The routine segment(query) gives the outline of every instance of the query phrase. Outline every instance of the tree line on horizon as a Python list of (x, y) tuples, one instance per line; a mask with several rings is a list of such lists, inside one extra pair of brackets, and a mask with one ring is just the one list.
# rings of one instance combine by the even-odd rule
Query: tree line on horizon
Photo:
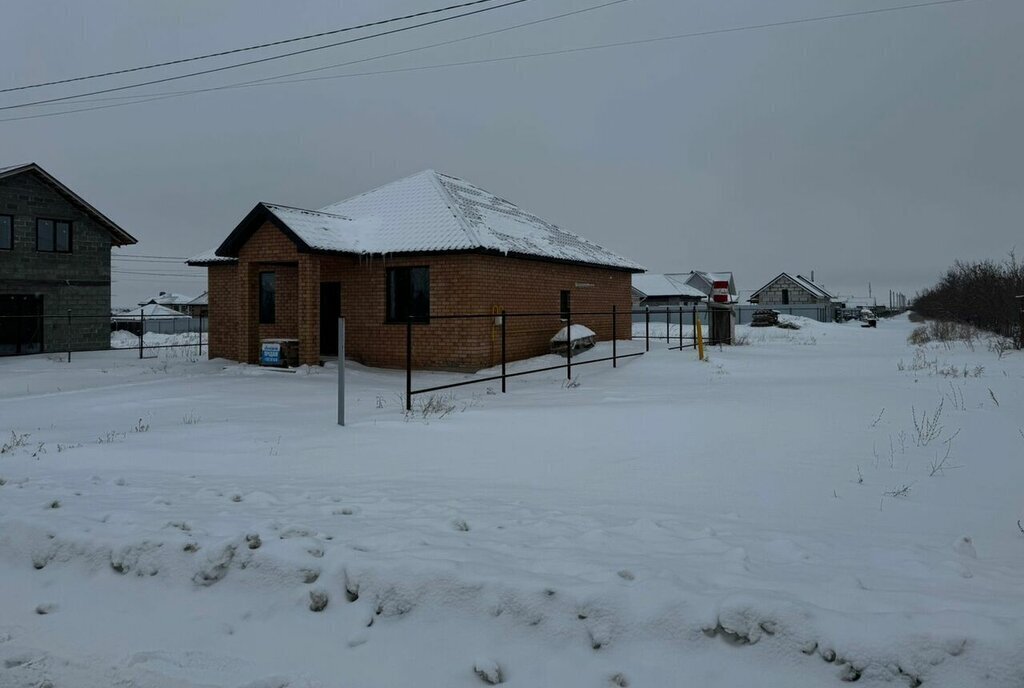
[(937, 284), (918, 293), (913, 300), (912, 310), (925, 317), (966, 323), (990, 332), (1020, 340), (1020, 300), (1015, 297), (1024, 294), (1024, 264), (1017, 260), (1012, 251), (1008, 258), (1001, 262), (991, 260), (975, 261), (956, 261), (947, 271)]

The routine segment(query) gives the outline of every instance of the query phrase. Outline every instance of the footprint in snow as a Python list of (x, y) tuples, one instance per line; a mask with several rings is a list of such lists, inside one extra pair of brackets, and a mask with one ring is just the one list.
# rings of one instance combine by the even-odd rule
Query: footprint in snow
[(35, 613), (39, 615), (47, 615), (52, 613), (56, 611), (58, 607), (56, 603), (43, 603), (35, 606)]

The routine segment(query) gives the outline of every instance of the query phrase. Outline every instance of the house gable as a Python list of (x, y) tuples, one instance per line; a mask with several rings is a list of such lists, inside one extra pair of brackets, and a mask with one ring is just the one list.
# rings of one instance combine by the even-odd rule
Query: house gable
[(98, 226), (110, 234), (110, 243), (115, 246), (123, 246), (137, 243), (136, 239), (66, 186), (35, 163), (28, 163), (8, 167), (0, 168), (0, 181), (24, 175), (30, 175), (60, 195), (68, 203), (89, 218)]
[(799, 304), (828, 302), (832, 299), (829, 294), (819, 287), (802, 278), (791, 276), (787, 273), (781, 273), (751, 295), (748, 299), (750, 303), (771, 304)]

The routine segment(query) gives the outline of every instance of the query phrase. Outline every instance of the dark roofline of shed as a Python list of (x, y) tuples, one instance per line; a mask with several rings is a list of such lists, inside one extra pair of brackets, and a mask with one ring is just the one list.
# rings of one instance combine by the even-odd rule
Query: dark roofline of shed
[(112, 236), (114, 245), (121, 246), (136, 244), (138, 240), (62, 183), (35, 162), (5, 168), (0, 171), (0, 180), (32, 171), (42, 178), (44, 182), (51, 186), (70, 202), (95, 220), (107, 230)]

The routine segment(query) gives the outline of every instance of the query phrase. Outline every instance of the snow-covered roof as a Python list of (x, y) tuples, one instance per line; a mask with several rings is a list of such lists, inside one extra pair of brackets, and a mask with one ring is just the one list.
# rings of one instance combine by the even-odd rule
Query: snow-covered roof
[(209, 292), (205, 291), (198, 296), (190, 300), (186, 305), (195, 306), (208, 305), (208, 293)]
[(312, 249), (350, 253), (379, 253), (377, 236), (375, 231), (377, 223), (372, 220), (354, 220), (336, 213), (304, 209), (265, 203), (261, 204), (297, 235), (300, 240)]
[(139, 321), (142, 317), (149, 318), (159, 318), (163, 319), (176, 318), (187, 318), (188, 316), (180, 312), (158, 304), (150, 303), (141, 307), (111, 316), (113, 321)]
[(703, 292), (687, 284), (683, 281), (664, 274), (644, 273), (632, 274), (632, 288), (646, 297), (688, 297), (702, 299), (706, 296)]
[(729, 282), (730, 293), (735, 293), (735, 285), (733, 281), (733, 273), (721, 271), (717, 272), (695, 270), (688, 273), (671, 273), (669, 277), (687, 279), (696, 276), (706, 283), (709, 290), (713, 287), (714, 282), (719, 281), (724, 281)]
[(210, 249), (185, 260), (186, 264), (200, 266), (214, 264), (229, 264), (238, 262), (237, 257), (223, 256), (218, 256), (215, 249)]
[(513, 204), (463, 180), (431, 170), (427, 170), (317, 210), (310, 210), (264, 203), (258, 205), (211, 257), (208, 253), (189, 260), (190, 265), (210, 264), (235, 254), (252, 230), (252, 221), (267, 212), (299, 242), (314, 250), (363, 254), (417, 253), (482, 250), (640, 271), (642, 266), (519, 208)]
[(834, 295), (829, 292), (825, 288), (803, 276), (799, 274), (792, 278), (792, 279), (803, 286), (809, 291), (817, 296), (824, 298), (834, 298)]
[(158, 295), (147, 300), (143, 303), (148, 304), (154, 303), (164, 306), (185, 305), (190, 303), (194, 297), (168, 292), (160, 292)]

